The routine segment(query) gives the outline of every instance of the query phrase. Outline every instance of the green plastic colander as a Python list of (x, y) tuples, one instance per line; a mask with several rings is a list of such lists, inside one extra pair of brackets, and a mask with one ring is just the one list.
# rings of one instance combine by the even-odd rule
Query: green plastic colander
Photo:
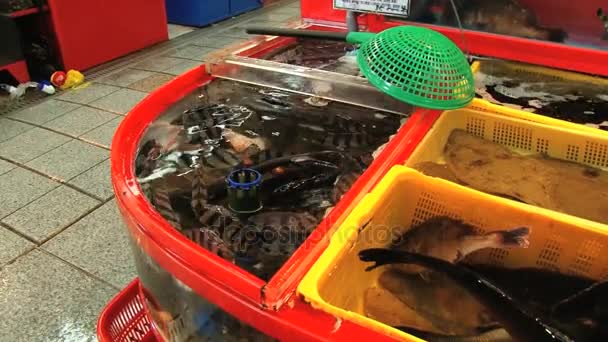
[(252, 27), (247, 29), (247, 33), (344, 41), (355, 44), (360, 44), (357, 60), (360, 69), (369, 82), (383, 92), (401, 101), (420, 107), (443, 110), (461, 108), (471, 102), (475, 95), (474, 79), (468, 62), (462, 51), (450, 40), (440, 33), (424, 27), (410, 26), (398, 26), (376, 34), (364, 32), (352, 32), (348, 33), (290, 29), (281, 29)]

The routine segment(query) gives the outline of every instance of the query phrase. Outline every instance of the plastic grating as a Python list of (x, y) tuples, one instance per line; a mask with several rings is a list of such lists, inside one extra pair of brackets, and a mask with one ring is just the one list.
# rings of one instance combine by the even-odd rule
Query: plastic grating
[(362, 44), (358, 57), (358, 62), (365, 77), (374, 85), (394, 98), (416, 106), (435, 109), (451, 109), (460, 108), (471, 102), (475, 95), (474, 81), (470, 66), (464, 54), (454, 43), (442, 34), (424, 27), (400, 26), (383, 31), (372, 39)]
[(150, 321), (146, 315), (141, 301), (139, 297), (135, 297), (128, 302), (114, 319), (114, 320), (110, 325), (110, 332), (114, 341), (122, 341), (127, 342), (142, 341), (150, 334), (151, 330)]
[(132, 282), (111, 301), (106, 307), (101, 314), (98, 322), (97, 333), (99, 341), (104, 342), (156, 342), (157, 340), (154, 334), (152, 324), (150, 319), (147, 315), (143, 302), (139, 294), (139, 279)]

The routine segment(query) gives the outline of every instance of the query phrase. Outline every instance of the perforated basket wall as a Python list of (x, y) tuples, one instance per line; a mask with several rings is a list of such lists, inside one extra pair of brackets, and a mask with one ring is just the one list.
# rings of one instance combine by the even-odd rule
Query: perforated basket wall
[(383, 31), (372, 39), (362, 44), (358, 56), (358, 63), (362, 72), (371, 83), (394, 98), (416, 106), (435, 109), (451, 109), (460, 108), (468, 104), (475, 97), (474, 80), (470, 67), (464, 54), (453, 42), (443, 35), (428, 28), (411, 26), (400, 26)]
[(106, 307), (101, 314), (98, 322), (97, 331), (97, 336), (100, 342), (156, 342), (157, 340), (152, 330), (152, 325), (151, 321), (146, 314), (143, 303), (139, 295), (139, 279), (133, 281), (114, 298)]
[[(513, 149), (521, 153), (543, 153), (554, 158), (570, 161), (608, 170), (608, 133), (598, 130), (583, 130), (569, 129), (573, 125), (558, 127), (550, 125), (543, 122), (535, 122), (533, 117), (529, 117), (527, 120), (508, 116), (499, 112), (484, 112), (470, 108), (454, 110), (444, 112), (414, 151), (405, 166), (412, 166), (425, 161), (440, 162), (443, 158), (443, 152), (449, 136), (454, 129), (463, 129), (470, 133)], [(505, 107), (494, 107), (498, 110)]]

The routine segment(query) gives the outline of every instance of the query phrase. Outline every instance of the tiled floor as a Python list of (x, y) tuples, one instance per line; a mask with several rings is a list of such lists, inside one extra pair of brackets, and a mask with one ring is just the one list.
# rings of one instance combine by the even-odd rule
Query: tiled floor
[(292, 20), (299, 14), (299, 2), (287, 1), (246, 16), (235, 24), (226, 24), (224, 29), (214, 26), (192, 32), (193, 28), (170, 25), (171, 38), (186, 34), (174, 42), (185, 42), (159, 54), (126, 66), (117, 72), (93, 80), (88, 87), (56, 95), (41, 103), (17, 112), (0, 116), (0, 283), (0, 341), (94, 341), (96, 319), (107, 302), (136, 275), (123, 224), (116, 207), (110, 181), (110, 146), (114, 132), (125, 115), (152, 91), (182, 73), (200, 64), (211, 51), (246, 39), (242, 26), (252, 23), (273, 26)]

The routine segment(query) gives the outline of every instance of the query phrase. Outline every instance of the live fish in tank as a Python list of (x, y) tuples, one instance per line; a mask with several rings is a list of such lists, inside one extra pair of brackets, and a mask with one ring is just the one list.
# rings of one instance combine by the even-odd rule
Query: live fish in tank
[[(535, 267), (520, 267), (508, 268), (503, 266), (475, 263), (471, 261), (464, 261), (465, 265), (523, 302), (531, 309), (544, 315), (552, 315), (556, 304), (592, 286), (596, 281), (587, 277), (579, 275), (561, 273), (557, 270), (553, 270)], [(545, 284), (551, 284), (551, 286), (545, 286)]]
[(546, 317), (542, 317), (527, 309), (523, 304), (482, 276), (466, 267), (461, 265), (457, 265), (447, 261), (424, 255), (402, 251), (383, 249), (367, 249), (359, 253), (360, 259), (365, 262), (373, 262), (374, 264), (366, 269), (371, 270), (380, 266), (398, 263), (413, 264), (427, 268), (450, 279), (460, 286), (468, 291), (470, 295), (474, 296), (504, 328), (516, 341), (527, 342), (556, 341), (569, 342), (578, 340), (576, 336), (557, 327), (555, 322)]
[[(483, 305), (463, 287), (456, 284), (450, 279), (441, 274), (425, 269), (424, 275), (407, 273), (401, 271), (406, 265), (396, 265), (391, 265), (391, 269), (380, 274), (378, 278), (377, 290), (392, 294), (400, 302), (406, 305), (410, 310), (406, 312), (400, 312), (398, 326), (412, 328), (431, 333), (453, 336), (477, 335), (484, 331), (497, 327), (498, 323), (487, 308)], [(369, 304), (373, 298), (365, 298), (366, 313), (379, 315), (370, 309)]]
[(289, 45), (284, 49), (274, 52), (270, 55), (265, 56), (263, 58), (282, 63), (293, 64), (356, 76), (360, 73), (357, 63), (352, 58), (356, 50), (354, 45), (343, 42), (337, 42), (321, 40), (307, 39), (299, 40), (293, 45)]
[(479, 69), (475, 74), (476, 96), (493, 103), (558, 119), (602, 129), (608, 129), (608, 82), (605, 78), (568, 72), (557, 72), (552, 69), (511, 62), (491, 60), (482, 60), (479, 65)]
[(434, 24), (458, 26), (458, 21), (454, 12), (453, 5), (458, 12), (463, 28), (520, 37), (558, 42), (564, 42), (568, 35), (563, 29), (541, 26), (538, 22), (535, 13), (527, 9), (516, 0), (496, 0), (492, 1), (476, 0), (431, 0), (429, 1), (417, 1), (413, 3), (410, 17), (415, 20)]
[[(520, 227), (507, 230), (501, 230), (480, 234), (475, 227), (462, 221), (439, 215), (413, 227), (404, 233), (396, 237), (391, 244), (391, 249), (423, 254), (454, 263), (459, 262), (468, 255), (478, 250), (489, 248), (527, 248), (529, 244), (528, 237), (530, 233), (530, 229), (526, 227)], [(424, 268), (407, 265), (399, 265), (400, 270), (411, 273), (421, 273)]]
[[(187, 99), (190, 103), (178, 104), (158, 121), (144, 138), (140, 147), (136, 164), (138, 180), (144, 192), (163, 217), (186, 237), (199, 246), (265, 280), (269, 280), (290, 256), (306, 239), (327, 213), (374, 160), (373, 153), (402, 126), (398, 116), (333, 101), (320, 108), (304, 102), (306, 96), (224, 80), (216, 80), (201, 89), (205, 96)], [(240, 212), (230, 206), (231, 199), (227, 186), (227, 176), (238, 169), (247, 169), (260, 174), (261, 182), (255, 194), (262, 205), (257, 212)]]
[[(360, 255), (362, 262), (375, 261), (376, 265), (369, 267), (368, 271), (382, 265), (391, 265), (377, 274), (377, 279), (363, 294), (363, 313), (368, 317), (429, 341), (505, 341), (551, 340), (551, 334), (567, 338), (554, 341), (598, 341), (606, 339), (608, 330), (601, 326), (608, 316), (608, 302), (604, 303), (608, 296), (606, 283), (575, 274), (564, 274), (557, 270), (532, 267), (519, 267), (511, 268), (485, 263), (482, 258), (457, 257), (459, 253), (454, 253), (454, 241), (446, 238), (446, 234), (441, 232), (450, 224), (465, 224), (458, 220), (437, 216), (418, 224), (405, 233), (397, 232), (397, 238), (385, 249), (363, 250)], [(507, 319), (512, 318), (510, 311), (495, 307), (505, 305), (506, 301), (512, 305), (511, 310), (521, 316), (508, 323), (502, 315), (509, 313)], [(459, 229), (481, 238), (485, 235), (470, 224)], [(425, 229), (429, 231), (425, 239), (407, 239), (408, 231), (415, 231), (414, 237)], [(525, 235), (515, 234), (516, 239), (523, 238), (527, 247), (530, 230), (526, 228), (520, 229)], [(520, 339), (519, 334), (529, 328), (541, 335), (531, 335), (526, 339)], [(407, 248), (395, 248), (399, 239), (405, 239)], [(418, 257), (438, 261), (434, 264), (418, 261)], [(543, 329), (545, 325), (551, 332), (550, 337), (544, 336)], [(400, 262), (402, 254), (408, 261)], [(457, 267), (446, 270), (445, 265)], [(489, 292), (481, 295), (473, 291)], [(416, 261), (409, 262), (410, 254)], [(469, 256), (477, 254), (473, 250)], [(368, 229), (367, 223), (362, 229)]]
[(600, 19), (604, 28), (604, 34), (602, 38), (605, 40), (608, 40), (608, 16), (604, 11), (602, 8), (598, 8), (596, 13), (598, 18)]
[(558, 42), (563, 42), (567, 36), (566, 32), (561, 29), (555, 28), (546, 28), (539, 25), (535, 14), (521, 5), (518, 1), (514, 0), (482, 1), (483, 0), (460, 0), (461, 6), (460, 10), (463, 14), (463, 25), (467, 28), (476, 29), (494, 33)]
[(608, 171), (572, 162), (551, 158), (542, 154), (522, 155), (492, 141), (484, 139), (460, 129), (452, 130), (444, 149), (445, 164), (434, 165), (430, 162), (413, 166), (428, 175), (448, 179), (478, 190), (516, 200), (526, 203), (604, 223), (608, 222)]

